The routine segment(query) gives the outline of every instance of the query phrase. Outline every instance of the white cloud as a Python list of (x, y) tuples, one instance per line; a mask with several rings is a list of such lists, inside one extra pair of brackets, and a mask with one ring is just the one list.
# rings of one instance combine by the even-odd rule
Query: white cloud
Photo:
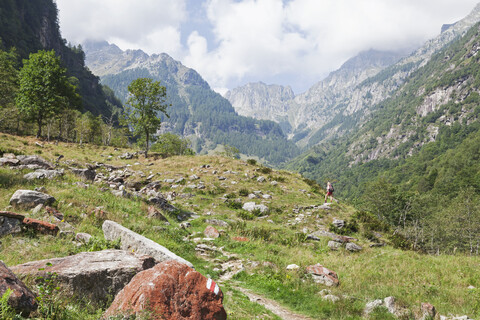
[[(83, 0), (79, 1), (57, 0), (60, 16), (62, 34), (70, 41), (78, 43), (88, 38), (106, 40), (117, 44), (122, 48), (142, 49), (148, 53), (166, 52), (199, 72), (213, 88), (231, 88), (253, 81), (275, 82), (292, 85), (297, 92), (304, 90), (360, 51), (369, 49), (396, 50), (417, 46), (438, 34), (443, 23), (452, 23), (466, 16), (479, 0), (248, 0), (203, 0), (203, 6), (194, 0)], [(191, 13), (188, 8), (195, 8)]]
[(80, 43), (87, 39), (112, 41), (124, 49), (136, 49), (140, 48), (149, 53), (158, 53), (166, 51), (177, 51), (181, 48), (180, 39), (180, 25), (186, 18), (185, 0), (143, 0), (139, 1), (127, 0), (103, 0), (99, 1), (91, 0), (72, 1), (68, 0), (57, 0), (61, 25), (62, 36), (75, 43)]

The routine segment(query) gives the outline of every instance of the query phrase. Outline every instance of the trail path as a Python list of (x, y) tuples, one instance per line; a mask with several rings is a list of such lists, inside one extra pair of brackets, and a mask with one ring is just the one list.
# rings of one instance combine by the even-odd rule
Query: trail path
[(283, 307), (275, 301), (264, 297), (255, 293), (253, 293), (247, 289), (236, 286), (234, 288), (238, 290), (247, 296), (251, 300), (249, 301), (255, 302), (263, 306), (279, 317), (284, 320), (312, 320), (311, 318), (301, 315), (295, 313)]

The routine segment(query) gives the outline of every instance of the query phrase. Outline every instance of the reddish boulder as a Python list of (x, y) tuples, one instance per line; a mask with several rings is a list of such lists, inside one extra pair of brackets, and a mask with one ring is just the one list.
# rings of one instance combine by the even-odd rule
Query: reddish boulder
[(43, 221), (31, 218), (26, 218), (22, 221), (25, 226), (43, 234), (47, 234), (56, 235), (59, 231), (59, 229), (57, 225), (53, 224)]
[(204, 231), (204, 235), (209, 238), (219, 238), (220, 234), (218, 230), (212, 226), (207, 226), (205, 230)]
[(307, 273), (311, 274), (315, 282), (318, 283), (324, 284), (327, 286), (338, 286), (339, 284), (338, 276), (335, 272), (328, 269), (319, 264), (315, 264), (315, 265), (308, 266), (306, 269)]
[(242, 237), (236, 236), (238, 237), (232, 237), (232, 240), (240, 242), (247, 242), (250, 240), (246, 237)]
[(8, 303), (15, 311), (20, 313), (24, 316), (28, 316), (32, 312), (36, 310), (38, 306), (36, 300), (36, 298), (32, 291), (27, 288), (24, 283), (17, 278), (7, 267), (1, 260), (0, 263), (0, 296), (4, 294), (8, 289), (13, 290), (9, 298)]
[(206, 278), (198, 272), (187, 266), (174, 260), (170, 260), (160, 263), (151, 269), (138, 273), (125, 288), (120, 291), (104, 316), (107, 320), (109, 316), (133, 314), (138, 315), (148, 314), (150, 319), (178, 319), (201, 320), (207, 319), (222, 320), (228, 318), (222, 304), (223, 294), (214, 281)]

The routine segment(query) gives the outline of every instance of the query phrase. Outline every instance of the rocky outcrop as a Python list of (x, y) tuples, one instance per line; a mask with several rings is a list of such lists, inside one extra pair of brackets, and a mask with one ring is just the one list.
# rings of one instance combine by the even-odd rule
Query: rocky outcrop
[(13, 291), (12, 292), (8, 300), (8, 304), (17, 312), (21, 314), (26, 317), (32, 312), (36, 310), (38, 306), (35, 296), (31, 290), (27, 288), (23, 282), (19, 280), (11, 270), (0, 260), (0, 297), (9, 289)]
[(94, 181), (96, 176), (96, 174), (95, 170), (91, 169), (78, 169), (72, 168), (71, 171), (76, 175), (88, 181)]
[(213, 280), (207, 278), (187, 266), (176, 261), (170, 260), (157, 265), (151, 269), (137, 274), (126, 287), (119, 292), (109, 309), (105, 313), (104, 318), (116, 315), (130, 315), (134, 314), (138, 316), (149, 314), (149, 319), (206, 319), (219, 320), (228, 319), (222, 304), (223, 300), (223, 293)]
[(35, 171), (24, 175), (24, 178), (28, 180), (43, 179), (51, 179), (56, 177), (63, 176), (64, 173), (63, 170), (54, 170), (38, 169)]
[(174, 260), (187, 265), (193, 267), (191, 263), (175, 254), (159, 244), (126, 228), (113, 221), (107, 220), (103, 223), (102, 227), (105, 239), (114, 241), (115, 240), (120, 239), (121, 243), (121, 248), (128, 251), (132, 251), (132, 250), (138, 254), (144, 254), (153, 257), (158, 262), (162, 262), (168, 260)]
[(138, 255), (121, 250), (106, 250), (95, 252), (85, 252), (70, 256), (31, 262), (15, 266), (11, 268), (13, 272), (21, 277), (30, 276), (44, 276), (55, 273), (58, 282), (63, 288), (66, 295), (79, 297), (85, 297), (94, 302), (106, 302), (109, 295), (113, 296), (119, 292), (132, 278), (136, 274), (141, 271), (145, 270), (154, 266), (154, 261), (151, 257)]
[(24, 219), (24, 216), (22, 215), (7, 211), (0, 211), (0, 237), (10, 234), (20, 233), (22, 230), (22, 223)]
[(25, 209), (30, 209), (35, 207), (40, 204), (47, 205), (52, 204), (55, 200), (55, 198), (47, 194), (40, 192), (29, 190), (17, 190), (12, 196), (10, 200), (10, 205), (20, 208)]

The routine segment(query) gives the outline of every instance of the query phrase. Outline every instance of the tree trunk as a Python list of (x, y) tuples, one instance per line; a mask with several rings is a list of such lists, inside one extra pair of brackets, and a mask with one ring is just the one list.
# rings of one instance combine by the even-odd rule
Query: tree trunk
[(148, 156), (149, 142), (149, 134), (150, 133), (146, 132), (146, 145), (145, 154), (145, 158), (149, 157)]
[(37, 131), (36, 138), (40, 138), (41, 136), (42, 126), (42, 122), (40, 118), (39, 120), (37, 120), (38, 129)]

